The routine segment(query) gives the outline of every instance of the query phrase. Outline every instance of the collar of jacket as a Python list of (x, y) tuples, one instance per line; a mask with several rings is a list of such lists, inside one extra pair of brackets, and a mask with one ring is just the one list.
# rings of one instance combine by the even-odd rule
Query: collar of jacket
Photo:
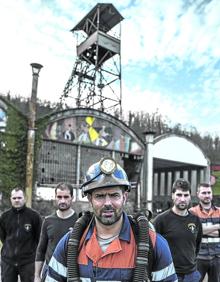
[[(127, 215), (124, 211), (123, 213), (123, 222), (121, 230), (119, 234), (119, 238), (122, 240), (129, 242), (130, 242), (130, 230), (131, 226)], [(91, 226), (88, 231), (87, 236), (86, 234), (85, 240), (88, 241), (91, 237), (93, 233), (95, 225), (94, 220)]]
[(12, 211), (16, 213), (21, 213), (26, 209), (26, 205), (25, 205), (20, 208), (18, 208), (12, 207)]
[[(217, 210), (217, 208), (212, 202), (211, 208), (209, 209)], [(201, 211), (205, 210), (202, 206), (200, 202), (199, 205)]]

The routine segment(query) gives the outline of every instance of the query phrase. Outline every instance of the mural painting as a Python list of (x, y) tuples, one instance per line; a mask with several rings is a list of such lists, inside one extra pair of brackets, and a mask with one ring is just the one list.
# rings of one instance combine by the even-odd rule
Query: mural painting
[(143, 153), (143, 149), (137, 141), (128, 133), (119, 127), (110, 122), (103, 119), (98, 118), (91, 116), (78, 116), (76, 117), (70, 117), (63, 119), (58, 120), (49, 124), (45, 131), (44, 138), (55, 140), (61, 140), (69, 142), (73, 142), (77, 144), (83, 144), (97, 146), (126, 153), (142, 155)]

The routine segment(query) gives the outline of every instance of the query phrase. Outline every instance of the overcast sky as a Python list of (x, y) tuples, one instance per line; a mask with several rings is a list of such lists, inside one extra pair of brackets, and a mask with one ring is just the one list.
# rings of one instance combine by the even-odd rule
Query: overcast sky
[[(220, 114), (220, 0), (159, 0), (131, 1), (121, 0), (119, 1), (100, 1), (102, 3), (112, 3), (124, 18), (122, 22), (122, 48), (121, 52), (122, 66), (122, 96), (123, 110), (154, 112), (157, 111), (173, 123), (180, 123), (186, 127), (195, 126), (200, 133), (220, 134)], [(0, 93), (5, 94), (9, 91), (13, 95), (18, 95), (30, 98), (32, 78), (30, 63), (37, 62), (44, 66), (40, 73), (38, 89), (38, 97), (43, 100), (58, 101), (71, 72), (76, 59), (76, 44), (75, 39), (70, 31), (95, 5), (98, 1), (76, 0), (0, 0)]]

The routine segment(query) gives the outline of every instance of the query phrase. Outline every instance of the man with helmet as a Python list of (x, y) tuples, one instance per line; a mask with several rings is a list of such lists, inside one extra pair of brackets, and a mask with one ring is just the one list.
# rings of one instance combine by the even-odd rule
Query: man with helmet
[(86, 181), (82, 186), (82, 193), (87, 196), (93, 210), (93, 214), (87, 214), (78, 219), (74, 226), (73, 231), (68, 233), (60, 240), (50, 261), (48, 273), (46, 278), (46, 282), (57, 281), (134, 281), (138, 282), (143, 281), (156, 281), (177, 282), (177, 278), (174, 267), (170, 251), (166, 240), (149, 227), (147, 218), (142, 215), (138, 217), (137, 221), (126, 214), (123, 209), (127, 199), (130, 186), (126, 173), (112, 158), (103, 158), (100, 162), (93, 164), (89, 169), (86, 175)]

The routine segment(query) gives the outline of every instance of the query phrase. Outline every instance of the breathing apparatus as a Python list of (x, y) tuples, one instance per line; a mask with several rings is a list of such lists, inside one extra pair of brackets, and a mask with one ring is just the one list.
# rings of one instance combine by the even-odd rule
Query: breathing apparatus
[[(127, 175), (122, 167), (113, 159), (108, 157), (102, 159), (98, 162), (90, 166), (86, 174), (85, 181), (81, 187), (83, 196), (85, 196), (89, 193), (98, 188), (106, 188), (119, 186), (124, 187), (125, 191), (130, 191), (131, 186), (128, 180)], [(135, 236), (137, 247), (136, 268), (135, 266), (132, 282), (139, 282), (141, 281), (146, 282), (150, 281), (152, 256), (152, 245), (149, 236), (149, 223), (147, 217), (142, 214), (134, 217), (129, 216), (130, 223)], [(77, 220), (72, 231), (68, 242), (67, 255), (67, 267), (68, 271), (67, 278), (67, 282), (80, 282), (79, 270), (77, 261), (78, 257), (80, 242), (86, 228), (88, 229), (94, 219), (94, 214), (87, 212)]]

